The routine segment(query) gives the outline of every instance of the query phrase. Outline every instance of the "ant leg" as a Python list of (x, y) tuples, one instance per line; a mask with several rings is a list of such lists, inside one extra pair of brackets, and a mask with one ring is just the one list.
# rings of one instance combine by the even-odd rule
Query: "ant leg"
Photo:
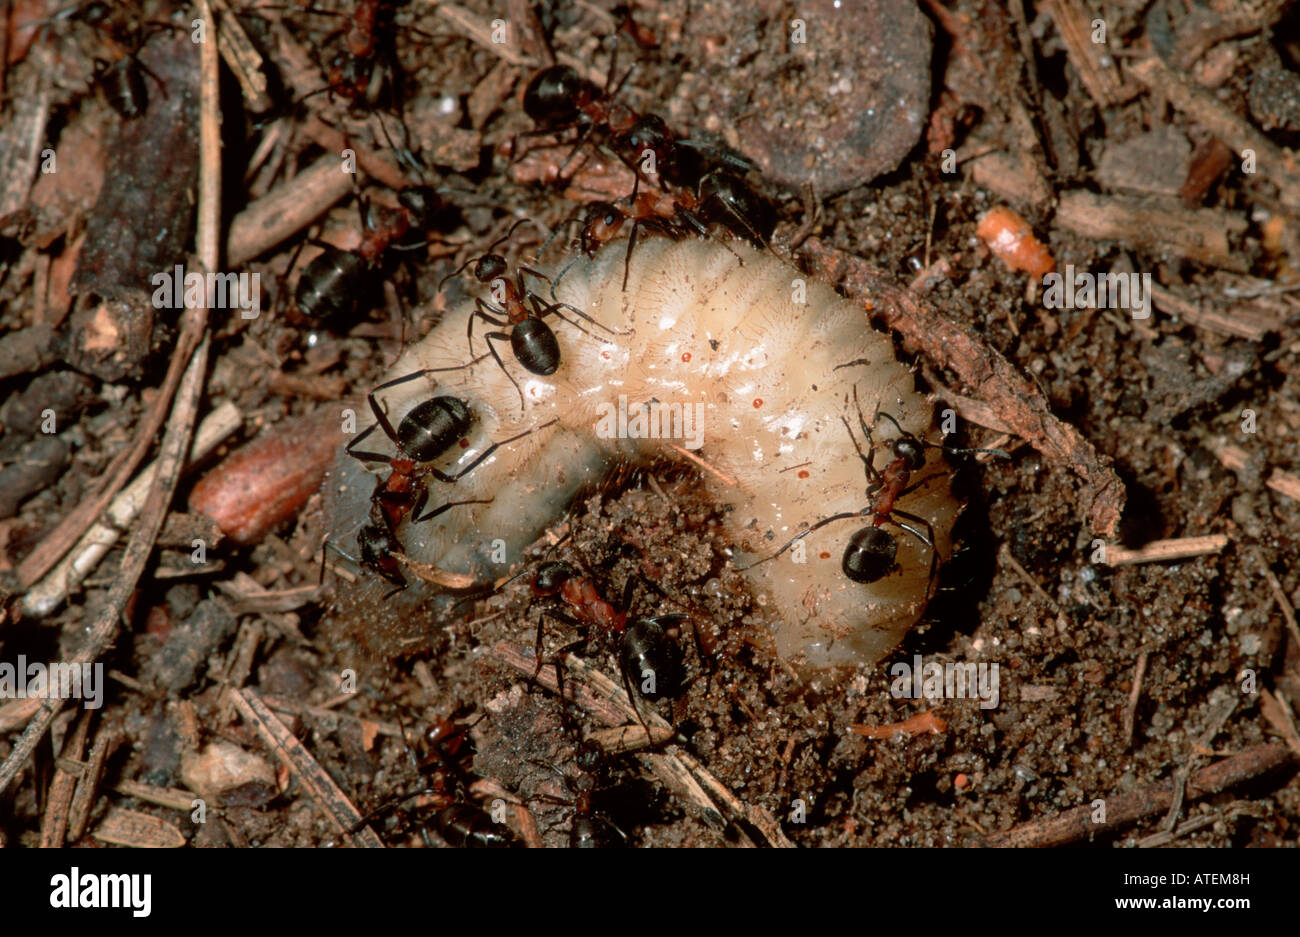
[(473, 323), (476, 318), (482, 318), (495, 327), (504, 328), (509, 326), (509, 322), (495, 317), (491, 313), (499, 312), (480, 297), (476, 299), (476, 308), (467, 321), (467, 343), (472, 358), (473, 355), (472, 338)]
[(629, 276), (630, 268), (630, 258), (636, 242), (638, 231), (641, 225), (641, 219), (634, 220), (629, 232), (629, 237), (627, 251), (625, 257), (624, 273), (622, 283), (622, 292), (625, 292)]
[(592, 134), (596, 126), (594, 123), (588, 125), (578, 136), (572, 149), (561, 164), (557, 168), (557, 177), (556, 181), (569, 181), (564, 175), (565, 170), (569, 164), (579, 152), (584, 144)]
[(378, 424), (373, 424), (364, 430), (353, 440), (345, 446), (345, 452), (363, 462), (389, 462), (394, 457), (379, 453), (367, 451), (359, 451), (355, 449), (358, 444), (375, 430)]
[[(901, 436), (910, 436), (912, 435), (902, 428), (897, 419), (887, 412), (883, 412), (878, 409), (872, 422), (874, 422), (883, 417), (893, 423)], [(854, 389), (856, 393), (856, 384)]]
[(454, 475), (449, 475), (433, 468), (430, 472), (441, 481), (445, 483), (453, 483), (474, 469), (486, 459), (497, 449), (510, 444), (539, 430), (544, 429), (558, 422), (560, 418), (556, 417), (544, 423), (504, 440), (492, 444), (472, 462)]
[[(582, 310), (570, 304), (558, 301), (548, 305), (534, 294), (530, 292), (529, 297), (534, 306), (534, 312), (540, 319), (553, 313), (563, 321), (571, 325), (591, 338), (591, 333), (584, 329), (574, 321), (560, 314), (559, 309), (566, 309), (600, 329), (611, 335), (631, 335), (635, 330), (619, 330), (613, 329), (597, 320)], [(561, 270), (561, 278), (578, 258)]]
[(510, 336), (503, 332), (486, 333), (485, 341), (491, 355), (518, 393), (521, 404), (521, 414), (526, 411), (526, 400), (521, 387), (505, 366), (500, 356), (492, 343), (492, 339), (509, 341)]
[(551, 286), (551, 298), (558, 303), (558, 298), (556, 294), (556, 288), (570, 269), (581, 259), (581, 255), (575, 257), (559, 272)]
[(846, 419), (841, 414), (841, 420), (849, 434), (859, 458), (863, 463), (868, 480), (873, 490), (878, 488), (884, 483), (881, 474), (874, 466), (874, 455), (875, 451), (872, 434), (864, 419), (857, 394), (857, 386), (855, 383), (853, 387), (854, 405), (857, 413), (859, 424), (870, 451), (870, 457), (865, 456), (858, 444)]
[[(543, 656), (543, 646), (544, 624), (548, 616), (557, 620), (571, 625), (580, 629), (584, 629), (583, 624), (577, 619), (564, 612), (553, 609), (545, 609), (539, 617), (538, 628), (535, 647), (535, 657), (536, 663), (534, 676), (538, 675), (546, 662)], [(588, 637), (584, 636), (581, 642), (565, 648), (582, 647), (586, 642)], [(557, 668), (557, 681), (559, 679)]]
[(638, 704), (638, 694), (624, 662), (620, 661), (619, 668), (624, 690), (628, 697), (629, 703), (632, 708), (637, 719), (646, 733), (647, 744), (649, 744), (653, 736), (649, 725)]
[(428, 490), (422, 490), (412, 509), (410, 523), (420, 523), (432, 519), (453, 507), (471, 504), (490, 504), (495, 499), (476, 499), (448, 502), (421, 516), (420, 512), (428, 501)]
[(743, 571), (755, 568), (761, 564), (775, 559), (804, 537), (829, 524), (840, 520), (854, 518), (871, 516), (870, 508), (860, 511), (840, 513), (820, 520), (805, 530), (797, 534), (793, 537), (775, 553), (756, 562), (746, 567), (738, 567)]
[(482, 362), (490, 357), (490, 354), (484, 353), (464, 364), (442, 368), (425, 369), (427, 373), (438, 373), (450, 371), (464, 370)]
[[(917, 539), (930, 548), (930, 562), (926, 596), (929, 600), (936, 573), (938, 557), (933, 528), (930, 522), (920, 516), (896, 509), (891, 514), (891, 522)], [(925, 528), (926, 534), (922, 534), (918, 529), (893, 519), (892, 515), (896, 515), (915, 524), (919, 524)]]

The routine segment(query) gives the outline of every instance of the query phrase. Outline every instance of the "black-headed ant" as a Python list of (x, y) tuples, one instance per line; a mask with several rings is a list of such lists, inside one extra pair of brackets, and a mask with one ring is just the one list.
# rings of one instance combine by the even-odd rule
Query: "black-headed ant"
[[(558, 418), (490, 445), (467, 465), (451, 475), (431, 464), (462, 442), (474, 422), (474, 413), (466, 402), (453, 396), (439, 395), (418, 403), (394, 426), (376, 396), (378, 392), (424, 376), (428, 371), (420, 370), (377, 386), (368, 396), (368, 402), (376, 421), (345, 446), (345, 451), (362, 462), (387, 462), (391, 472), (372, 494), (370, 522), (357, 533), (361, 563), (400, 589), (408, 586), (394, 554), (401, 552), (395, 531), (408, 516), (411, 523), (423, 523), (458, 505), (489, 502), (485, 500), (450, 501), (424, 513), (429, 490), (416, 482), (430, 475), (449, 485), (470, 472), (500, 448), (557, 422)], [(396, 449), (394, 456), (356, 448), (379, 427)]]
[(574, 759), (577, 770), (576, 777), (567, 774), (554, 765), (533, 762), (555, 772), (573, 798), (572, 802), (546, 796), (547, 800), (573, 808), (568, 839), (570, 848), (620, 848), (628, 845), (628, 836), (596, 807), (596, 797), (604, 781), (607, 756), (596, 746), (584, 740), (579, 743)]
[[(418, 755), (411, 755), (416, 767), (427, 783), (424, 789), (392, 799), (373, 810), (350, 828), (349, 833), (354, 833), (378, 818), (417, 798), (429, 799), (424, 809), (437, 809), (432, 818), (433, 828), (449, 845), (458, 848), (505, 848), (517, 845), (515, 837), (509, 828), (494, 821), (492, 817), (477, 806), (464, 800), (464, 793), (471, 779), (460, 763), (468, 746), (468, 731), (471, 726), (448, 719), (439, 719), (423, 733)], [(421, 831), (427, 840), (427, 833), (422, 826)]]
[(505, 241), (523, 220), (514, 225), (481, 256), (468, 260), (439, 284), (439, 289), (473, 263), (474, 279), (489, 288), (494, 305), (479, 297), (475, 299), (475, 310), (467, 320), (467, 341), (472, 358), (474, 321), (479, 318), (498, 328), (509, 327), (509, 332), (488, 332), (485, 337), (489, 352), (519, 393), (522, 408), (526, 406), (525, 394), (519, 384), (506, 368), (492, 341), (508, 341), (515, 359), (529, 372), (541, 376), (553, 375), (562, 363), (558, 339), (544, 317), (553, 315), (587, 335), (592, 334), (560, 311), (566, 309), (611, 334), (617, 334), (575, 307), (561, 302), (546, 304), (524, 284), (525, 274), (550, 283), (548, 275), (519, 264), (513, 278), (509, 277), (507, 261), (493, 249)]
[[(402, 189), (398, 194), (399, 210), (361, 208), (365, 234), (356, 250), (346, 250), (329, 245), (306, 266), (295, 287), (295, 302), (298, 312), (315, 326), (348, 322), (363, 304), (374, 274), (387, 250), (409, 250), (424, 244), (424, 234), (443, 207), (443, 201), (431, 186), (417, 185)], [(418, 235), (418, 241), (412, 241), (411, 235)]]
[[(579, 236), (573, 245), (589, 258), (602, 246), (615, 238), (626, 222), (631, 221), (622, 287), (626, 291), (632, 254), (641, 227), (651, 227), (676, 240), (691, 231), (703, 237), (710, 237), (710, 225), (720, 224), (733, 233), (761, 248), (766, 245), (775, 226), (775, 213), (770, 204), (746, 185), (741, 178), (723, 169), (713, 169), (701, 179), (696, 192), (684, 190), (672, 196), (664, 196), (652, 191), (640, 192), (638, 176), (631, 195), (614, 203), (594, 202), (585, 207)], [(576, 258), (555, 277), (555, 285), (560, 282)]]
[(895, 570), (898, 545), (895, 536), (881, 529), (887, 522), (909, 534), (930, 550), (929, 576), (926, 593), (927, 600), (933, 587), (938, 561), (938, 554), (932, 525), (926, 519), (896, 507), (896, 501), (939, 475), (935, 472), (910, 485), (912, 474), (925, 466), (925, 447), (938, 448), (951, 454), (990, 453), (1009, 459), (1008, 453), (994, 449), (959, 449), (928, 442), (905, 431), (892, 415), (878, 411), (872, 419), (872, 426), (882, 417), (892, 422), (899, 434), (889, 445), (893, 458), (878, 470), (874, 465), (875, 450), (871, 431), (858, 404), (855, 385), (854, 398), (860, 428), (871, 454), (864, 454), (847, 420), (841, 419), (863, 464), (868, 483), (866, 490), (867, 503), (860, 511), (844, 512), (821, 519), (793, 537), (775, 553), (747, 568), (775, 559), (808, 534), (837, 521), (854, 518), (868, 518), (871, 524), (854, 532), (846, 544), (841, 563), (842, 572), (849, 580), (864, 584), (877, 582)]
[(142, 116), (148, 108), (148, 93), (146, 76), (154, 81), (166, 97), (166, 90), (164, 81), (139, 59), (139, 52), (151, 34), (161, 29), (178, 29), (172, 24), (161, 20), (135, 24), (129, 30), (114, 22), (110, 3), (90, 2), (67, 8), (52, 17), (26, 24), (30, 27), (47, 25), (56, 22), (76, 22), (95, 30), (100, 43), (112, 54), (112, 62), (96, 57), (93, 80), (101, 89), (108, 104), (123, 118), (129, 120)]
[(706, 658), (690, 615), (674, 613), (636, 619), (629, 624), (629, 608), (636, 579), (628, 578), (621, 605), (615, 605), (603, 597), (592, 576), (581, 574), (573, 565), (560, 561), (547, 561), (537, 568), (529, 584), (534, 600), (551, 600), (539, 618), (535, 651), (538, 674), (547, 661), (542, 657), (545, 619), (550, 617), (574, 626), (581, 633), (579, 639), (563, 647), (552, 656), (560, 695), (564, 696), (562, 659), (565, 653), (586, 648), (593, 630), (614, 643), (624, 689), (647, 735), (652, 735), (636, 701), (638, 695), (648, 700), (675, 699), (683, 690), (684, 667), (680, 640), (683, 626), (689, 623), (702, 661)]

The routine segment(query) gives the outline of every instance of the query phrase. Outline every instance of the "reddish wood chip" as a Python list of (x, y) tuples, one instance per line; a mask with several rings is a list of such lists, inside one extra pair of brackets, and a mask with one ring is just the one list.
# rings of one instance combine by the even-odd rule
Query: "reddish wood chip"
[(213, 519), (226, 535), (240, 544), (255, 544), (276, 527), (293, 518), (322, 483), (325, 474), (344, 438), (339, 411), (333, 409), (323, 409), (307, 416), (282, 421), (256, 439), (232, 453), (197, 483), (189, 499), (190, 510)]

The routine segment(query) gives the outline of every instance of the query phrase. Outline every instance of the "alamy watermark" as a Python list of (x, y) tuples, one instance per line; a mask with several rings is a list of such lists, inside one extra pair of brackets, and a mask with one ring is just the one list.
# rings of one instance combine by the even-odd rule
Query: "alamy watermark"
[(239, 308), (243, 319), (257, 319), (261, 306), (260, 273), (200, 273), (194, 270), (186, 274), (184, 266), (177, 264), (173, 271), (156, 273), (149, 280), (155, 289), (151, 300), (155, 308), (195, 308), (224, 309)]
[(617, 403), (604, 402), (598, 405), (598, 417), (595, 426), (596, 437), (604, 439), (682, 439), (684, 448), (690, 450), (700, 449), (703, 442), (703, 424), (705, 403), (665, 403), (653, 400), (648, 402), (629, 404), (626, 395), (619, 395)]
[(952, 662), (924, 662), (922, 656), (917, 653), (912, 663), (898, 662), (890, 666), (890, 695), (897, 699), (979, 699), (981, 709), (997, 708), (1000, 700), (999, 663)]
[(37, 661), (28, 664), (25, 655), (18, 655), (16, 664), (0, 661), (0, 699), (42, 698), (47, 699), (83, 699), (85, 710), (102, 708), (104, 692), (104, 665), (100, 663), (57, 663), (47, 664)]
[(1046, 308), (1094, 309), (1101, 308), (1130, 310), (1132, 319), (1148, 319), (1151, 313), (1152, 290), (1150, 273), (1111, 273), (1095, 274), (1085, 271), (1077, 274), (1072, 264), (1067, 264), (1064, 273), (1052, 272), (1043, 277), (1044, 290), (1042, 301)]

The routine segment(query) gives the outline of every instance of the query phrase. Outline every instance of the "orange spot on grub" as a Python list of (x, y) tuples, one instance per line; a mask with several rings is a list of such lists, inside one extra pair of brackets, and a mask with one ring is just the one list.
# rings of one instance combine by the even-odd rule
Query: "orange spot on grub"
[(1038, 240), (1028, 222), (1018, 214), (1005, 206), (998, 206), (986, 213), (977, 226), (977, 234), (997, 257), (1011, 269), (1027, 272), (1039, 279), (1055, 268), (1056, 263), (1048, 247)]
[(689, 363), (691, 359), (691, 354), (688, 352), (686, 352), (681, 355), (681, 361), (684, 363)]
[(941, 734), (947, 730), (947, 722), (934, 711), (928, 711), (913, 716), (903, 721), (881, 726), (872, 726), (852, 723), (849, 728), (856, 733), (867, 738), (885, 740), (893, 738), (895, 734), (900, 733), (911, 736), (915, 736), (927, 733), (932, 734)]
[(763, 402), (762, 398), (755, 398), (753, 402), (753, 406), (757, 409), (763, 407)]
[(810, 473), (806, 470), (799, 470), (797, 477), (801, 479), (806, 479), (810, 477)]

